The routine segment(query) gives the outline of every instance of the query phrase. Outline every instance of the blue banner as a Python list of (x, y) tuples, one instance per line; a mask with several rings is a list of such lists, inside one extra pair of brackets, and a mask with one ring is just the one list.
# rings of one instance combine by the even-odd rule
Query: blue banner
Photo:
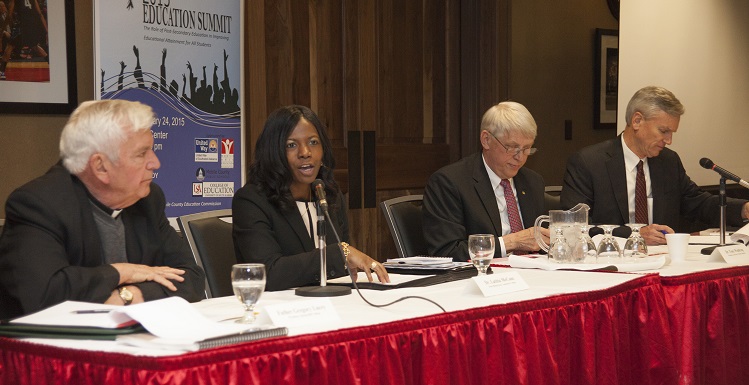
[(241, 103), (241, 0), (208, 1), (202, 0), (96, 0), (95, 7), (97, 89), (100, 99), (123, 99), (137, 101), (150, 105), (157, 115), (153, 125), (154, 149), (161, 162), (161, 168), (154, 173), (154, 181), (164, 189), (167, 201), (166, 214), (170, 217), (211, 210), (231, 208), (233, 194), (243, 183), (242, 141), (243, 133)]

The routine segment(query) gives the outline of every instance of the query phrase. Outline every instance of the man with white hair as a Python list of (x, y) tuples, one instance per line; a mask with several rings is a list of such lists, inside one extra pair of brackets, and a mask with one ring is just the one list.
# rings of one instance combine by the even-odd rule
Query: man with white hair
[[(536, 123), (529, 111), (522, 104), (507, 101), (497, 104), (488, 109), (482, 117), (480, 139), (482, 151), (440, 169), (429, 178), (424, 194), (423, 209), (423, 228), (429, 254), (437, 256), (449, 256), (458, 261), (468, 261), (467, 240), (470, 234), (492, 234), (497, 237), (494, 257), (499, 258), (511, 252), (527, 252), (540, 250), (534, 235), (534, 220), (545, 212), (544, 181), (538, 173), (523, 167), (529, 156), (537, 152), (533, 146), (537, 133)], [(549, 231), (545, 228), (540, 228), (542, 238), (548, 243)]]
[(161, 166), (153, 150), (153, 137), (150, 128), (154, 118), (153, 110), (144, 104), (122, 100), (85, 101), (74, 111), (63, 130), (60, 141), (61, 162), (55, 165), (44, 175), (15, 190), (6, 201), (6, 221), (0, 240), (0, 318), (9, 318), (31, 313), (68, 300), (125, 305), (177, 295), (191, 301), (201, 300), (205, 273), (196, 264), (187, 245), (170, 225), (165, 215), (165, 198), (161, 189), (151, 181), (153, 172)]

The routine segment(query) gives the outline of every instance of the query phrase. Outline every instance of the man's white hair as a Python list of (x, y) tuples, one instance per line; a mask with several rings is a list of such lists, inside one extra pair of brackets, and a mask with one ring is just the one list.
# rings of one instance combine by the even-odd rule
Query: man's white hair
[(62, 132), (60, 142), (60, 156), (66, 169), (73, 174), (78, 174), (85, 169), (91, 156), (96, 153), (100, 153), (106, 156), (113, 162), (118, 162), (120, 145), (124, 142), (130, 133), (150, 130), (154, 120), (154, 113), (150, 106), (138, 102), (123, 100), (84, 101), (71, 115)]

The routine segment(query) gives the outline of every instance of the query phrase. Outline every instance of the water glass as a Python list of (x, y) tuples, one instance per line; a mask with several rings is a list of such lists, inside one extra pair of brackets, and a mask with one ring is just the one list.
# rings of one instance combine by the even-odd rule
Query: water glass
[(264, 291), (266, 284), (266, 273), (264, 264), (248, 263), (250, 264), (236, 264), (232, 266), (231, 276), (231, 280), (234, 293), (238, 300), (243, 304), (245, 311), (244, 315), (235, 322), (239, 323), (248, 324), (255, 322), (255, 316), (254, 311), (255, 305)]
[(580, 225), (580, 233), (572, 252), (572, 259), (574, 263), (596, 263), (597, 251), (595, 244), (589, 235), (590, 225)]
[(552, 239), (549, 248), (548, 254), (549, 258), (552, 262), (563, 263), (569, 263), (571, 260), (571, 249), (568, 243), (564, 234), (565, 227), (559, 226), (555, 228), (555, 234), (552, 235)]
[(477, 269), (480, 276), (486, 274), (488, 268), (494, 256), (495, 248), (495, 236), (491, 234), (471, 234), (468, 239), (468, 250), (471, 261)]
[(625, 262), (639, 262), (642, 258), (646, 258), (648, 255), (647, 245), (640, 233), (640, 228), (646, 225), (643, 224), (632, 223), (627, 225), (632, 231), (624, 246), (623, 255)]
[(614, 228), (619, 227), (616, 225), (600, 225), (599, 227), (604, 230), (604, 235), (598, 247), (597, 263), (617, 263), (621, 262), (621, 251), (615, 238), (613, 237), (612, 232)]

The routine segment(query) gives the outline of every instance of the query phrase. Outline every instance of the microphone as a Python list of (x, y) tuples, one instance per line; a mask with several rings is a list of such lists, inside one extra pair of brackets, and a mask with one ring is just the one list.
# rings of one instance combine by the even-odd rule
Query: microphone
[(706, 169), (710, 169), (716, 172), (726, 179), (731, 180), (738, 183), (745, 188), (749, 188), (749, 182), (742, 179), (736, 175), (724, 169), (719, 166), (714, 164), (710, 159), (706, 158), (701, 158), (699, 162), (702, 167)]
[(324, 187), (324, 182), (320, 179), (316, 179), (311, 183), (314, 189), (318, 200), (320, 205), (326, 213), (328, 209), (328, 204), (326, 199), (326, 195)]

